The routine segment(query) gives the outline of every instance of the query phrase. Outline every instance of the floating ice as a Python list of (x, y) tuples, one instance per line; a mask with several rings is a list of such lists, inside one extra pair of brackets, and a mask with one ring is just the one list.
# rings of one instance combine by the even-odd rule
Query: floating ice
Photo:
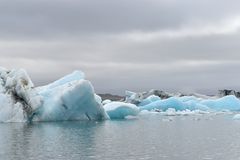
[(123, 119), (128, 116), (134, 116), (138, 115), (139, 111), (139, 109), (136, 105), (122, 102), (113, 102), (109, 103), (103, 106), (105, 110), (110, 118), (111, 119)]
[[(25, 70), (21, 69), (13, 70), (8, 70), (4, 68), (0, 68), (0, 122), (14, 122), (37, 121), (52, 121), (75, 120), (88, 120), (117, 119), (125, 118), (128, 116), (137, 116), (140, 112), (145, 115), (149, 113), (158, 112), (162, 115), (172, 116), (175, 115), (185, 115), (198, 114), (212, 112), (218, 113), (222, 111), (240, 111), (240, 100), (233, 95), (226, 96), (221, 98), (204, 96), (197, 94), (192, 94), (192, 96), (183, 96), (179, 94), (175, 95), (166, 93), (162, 91), (152, 90), (150, 92), (136, 93), (128, 91), (126, 93), (126, 102), (112, 102), (109, 100), (102, 101), (101, 97), (95, 94), (93, 87), (89, 81), (85, 80), (84, 72), (76, 71), (48, 85), (40, 87), (35, 87)], [(240, 115), (235, 115), (233, 119), (239, 119)]]
[(159, 97), (155, 95), (152, 95), (143, 100), (137, 105), (140, 106), (144, 106), (151, 103), (156, 101), (161, 100), (160, 97)]
[(165, 111), (170, 108), (174, 108), (176, 110), (187, 110), (185, 109), (194, 110), (198, 109), (205, 110), (208, 108), (206, 106), (202, 105), (191, 99), (190, 99), (187, 101), (181, 100), (181, 98), (173, 97), (163, 100), (158, 100), (149, 104), (148, 104), (144, 106), (140, 106), (140, 109), (143, 110), (149, 110), (158, 109), (164, 111)]
[(164, 114), (168, 116), (173, 116), (177, 115), (176, 110), (173, 108), (168, 108)]
[(113, 102), (111, 100), (107, 99), (103, 101), (102, 102), (103, 105)]
[(176, 111), (174, 108), (171, 108), (167, 109), (165, 112), (161, 112), (162, 115), (169, 116), (184, 116), (195, 115), (199, 115), (208, 114), (210, 113), (206, 111), (196, 110), (192, 110), (192, 111), (188, 109), (180, 111)]
[(214, 110), (218, 110), (216, 111), (223, 110), (236, 111), (240, 111), (240, 100), (234, 96), (232, 95), (228, 95), (230, 96), (226, 96), (219, 99), (213, 100), (204, 100), (200, 103), (204, 105), (205, 105)]
[(237, 114), (233, 116), (233, 119), (236, 120), (240, 120), (240, 114)]
[(0, 119), (1, 122), (21, 122), (28, 118), (28, 115), (31, 115), (33, 109), (38, 106), (37, 102), (39, 102), (38, 98), (34, 92), (32, 88), (34, 87), (32, 82), (24, 69), (7, 71), (9, 70), (0, 67)]
[(86, 120), (84, 119), (93, 120), (98, 120), (108, 118), (101, 104), (101, 99), (95, 95), (92, 86), (89, 81), (83, 80), (75, 80), (77, 81), (68, 82), (65, 84), (58, 87), (52, 88), (50, 90), (46, 87), (48, 89), (41, 90), (39, 94), (43, 97), (44, 101), (41, 107), (38, 108), (34, 113), (33, 121), (50, 121), (73, 120)]
[(135, 104), (139, 106), (147, 105), (148, 102), (153, 100), (153, 101), (161, 99), (167, 99), (171, 97), (181, 98), (184, 97), (188, 97), (187, 99), (190, 97), (195, 99), (199, 98), (204, 99), (213, 99), (218, 97), (209, 96), (196, 93), (187, 94), (181, 93), (170, 93), (163, 91), (159, 90), (155, 90), (153, 89), (147, 92), (141, 92), (137, 93), (129, 91), (126, 91), (125, 93), (126, 97), (125, 98), (125, 102)]
[(158, 109), (164, 111), (165, 111), (170, 108), (173, 108), (178, 111), (178, 110), (182, 111), (183, 110), (201, 110), (205, 111), (209, 110), (218, 111), (224, 110), (235, 111), (240, 111), (240, 100), (234, 96), (230, 95), (232, 96), (226, 96), (222, 98), (216, 99), (204, 99), (198, 98), (191, 96), (177, 97), (173, 97), (163, 100), (158, 100), (151, 103), (143, 106), (139, 106), (141, 110), (149, 110)]
[(102, 106), (101, 101), (101, 97), (97, 96), (94, 92), (94, 90), (90, 82), (84, 79), (84, 72), (76, 71), (46, 86), (40, 87), (35, 88), (32, 82), (26, 72), (22, 69), (9, 71), (3, 68), (0, 68), (0, 122), (13, 122), (36, 121), (51, 121), (74, 120), (97, 120), (109, 118), (106, 113)]

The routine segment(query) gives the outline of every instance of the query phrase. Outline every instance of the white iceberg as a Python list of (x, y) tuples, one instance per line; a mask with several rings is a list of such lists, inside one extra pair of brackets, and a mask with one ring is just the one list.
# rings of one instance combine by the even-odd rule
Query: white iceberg
[(101, 102), (103, 103), (101, 104), (105, 105), (112, 102), (111, 100), (107, 99)]
[(181, 98), (177, 97), (172, 97), (164, 100), (158, 100), (144, 106), (140, 106), (140, 109), (143, 110), (152, 110), (157, 109), (163, 111), (165, 111), (171, 108), (175, 109), (176, 111), (181, 110), (181, 111), (184, 110), (188, 109), (189, 110), (194, 110), (198, 109), (205, 110), (206, 108), (207, 107), (200, 104), (199, 103), (192, 100), (186, 101), (182, 101)]
[(240, 114), (237, 114), (233, 116), (233, 119), (236, 120), (240, 120)]
[(9, 70), (2, 68), (0, 68), (0, 122), (20, 122), (24, 121), (28, 119), (28, 115), (31, 115), (33, 109), (35, 109), (40, 104), (40, 100), (39, 97), (35, 96), (35, 94), (33, 88), (34, 87), (32, 82), (24, 69), (7, 71)]
[(102, 106), (101, 102), (101, 98), (94, 93), (94, 90), (90, 82), (84, 79), (84, 72), (76, 71), (48, 85), (41, 87), (35, 88), (31, 80), (27, 74), (25, 70), (21, 69), (9, 71), (1, 67), (0, 69), (0, 122), (13, 122), (36, 121), (51, 121), (74, 120), (98, 120), (107, 119), (108, 116)]

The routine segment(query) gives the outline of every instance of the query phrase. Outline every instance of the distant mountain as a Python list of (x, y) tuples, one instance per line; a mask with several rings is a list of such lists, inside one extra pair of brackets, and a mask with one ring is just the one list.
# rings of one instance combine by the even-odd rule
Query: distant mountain
[(124, 101), (125, 97), (122, 96), (109, 94), (108, 93), (106, 94), (98, 94), (102, 99), (103, 100), (110, 99), (108, 100), (115, 101)]
[(218, 98), (216, 97), (220, 98), (225, 96), (232, 95), (237, 96), (235, 97), (240, 98), (240, 92), (233, 90), (227, 89), (219, 90), (217, 95), (206, 95), (195, 93), (191, 93), (187, 94), (178, 92), (179, 93), (170, 93), (160, 90), (156, 90), (152, 89), (152, 90), (144, 92), (136, 93), (130, 91), (126, 91), (126, 95), (125, 96), (113, 95), (108, 93), (106, 94), (97, 94), (102, 97), (102, 100), (104, 100), (108, 99), (112, 101), (125, 101), (129, 103), (137, 104), (140, 101), (152, 95), (154, 95), (159, 97), (162, 99), (166, 99), (172, 97), (192, 96), (205, 99)]

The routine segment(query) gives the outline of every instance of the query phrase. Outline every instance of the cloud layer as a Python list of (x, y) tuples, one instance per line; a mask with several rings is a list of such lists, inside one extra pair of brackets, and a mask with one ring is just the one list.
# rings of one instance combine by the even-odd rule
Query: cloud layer
[(153, 88), (171, 91), (184, 91), (189, 92), (196, 91), (210, 94), (215, 93), (217, 89), (227, 88), (240, 89), (238, 68), (240, 67), (240, 18), (239, 1), (214, 0), (210, 1), (205, 0), (197, 1), (185, 0), (181, 1), (173, 0), (124, 0), (120, 1), (114, 0), (53, 0), (49, 1), (45, 0), (37, 1), (27, 0), (17, 1), (2, 0), (0, 4), (0, 65), (9, 68), (25, 68), (33, 78), (36, 85), (46, 84), (76, 69), (83, 70), (94, 85), (97, 92), (102, 93), (107, 92), (119, 94), (124, 94), (125, 89), (141, 91)]

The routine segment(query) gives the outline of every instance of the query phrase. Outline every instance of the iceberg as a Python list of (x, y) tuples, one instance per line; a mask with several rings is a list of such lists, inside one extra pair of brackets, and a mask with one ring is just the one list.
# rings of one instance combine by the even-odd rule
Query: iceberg
[(140, 111), (138, 107), (136, 105), (128, 103), (120, 102), (110, 102), (103, 106), (103, 107), (107, 113), (110, 119), (123, 119), (127, 117), (128, 116), (137, 116)]
[(90, 82), (85, 80), (76, 80), (78, 81), (73, 81), (57, 87), (49, 89), (48, 88), (40, 90), (39, 94), (43, 97), (44, 101), (41, 107), (38, 108), (34, 113), (33, 121), (51, 121), (74, 120), (99, 120), (107, 118), (107, 116), (101, 104), (101, 99), (94, 94), (93, 88)]
[(187, 94), (178, 92), (179, 93), (169, 93), (161, 90), (157, 90), (153, 89), (152, 90), (145, 92), (136, 93), (131, 91), (126, 91), (125, 94), (125, 102), (135, 104), (139, 106), (147, 105), (146, 104), (146, 103), (153, 101), (161, 99), (167, 99), (173, 97), (192, 97), (206, 99), (210, 99), (219, 98), (216, 96), (209, 96), (196, 93)]
[[(101, 97), (95, 93), (94, 89), (90, 81), (86, 80), (83, 72), (79, 71), (75, 71), (68, 75), (45, 86), (35, 87), (27, 73), (24, 69), (15, 69), (9, 70), (0, 67), (0, 122), (21, 122), (44, 121), (57, 121), (80, 120), (94, 120), (117, 119), (123, 119), (129, 116), (137, 116), (140, 112), (145, 114), (148, 113), (159, 112), (163, 115), (185, 115), (224, 111), (232, 111), (236, 112), (240, 111), (240, 100), (234, 95), (228, 95), (220, 98), (216, 96), (212, 97), (197, 94), (193, 94), (186, 96), (182, 94), (172, 94), (157, 90), (152, 90), (148, 92), (137, 93), (126, 91), (126, 98), (125, 102), (113, 101), (107, 99), (103, 101)], [(233, 119), (238, 119), (238, 115)]]
[(21, 122), (28, 118), (28, 116), (32, 114), (32, 112), (39, 104), (37, 103), (41, 103), (39, 97), (35, 96), (35, 93), (33, 89), (34, 86), (31, 80), (27, 74), (25, 70), (21, 69), (17, 70), (12, 70), (10, 71), (4, 68), (0, 68), (0, 121), (3, 122)]
[(142, 110), (152, 110), (157, 109), (163, 111), (165, 111), (171, 108), (175, 109), (177, 111), (189, 110), (191, 111), (195, 110), (210, 111), (221, 111), (225, 110), (234, 111), (240, 111), (240, 100), (231, 94), (230, 96), (226, 96), (221, 98), (211, 99), (206, 99), (198, 98), (193, 96), (173, 97), (163, 100), (158, 100), (143, 106), (138, 107)]
[(103, 105), (113, 102), (111, 100), (107, 99), (103, 101), (102, 102)]
[(151, 95), (145, 99), (144, 99), (137, 105), (140, 106), (144, 106), (151, 103), (156, 101), (161, 100), (161, 98), (155, 95)]
[(32, 82), (25, 70), (21, 69), (13, 70), (8, 70), (4, 68), (0, 68), (0, 122), (10, 122), (43, 121), (52, 121), (75, 120), (100, 120), (107, 119), (108, 117), (101, 103), (101, 98), (94, 93), (93, 87), (89, 81), (85, 79), (84, 73), (80, 71), (76, 71), (48, 85), (40, 87), (34, 87)]
[(148, 104), (144, 106), (140, 106), (141, 110), (149, 110), (158, 109), (164, 111), (165, 111), (170, 108), (174, 108), (176, 110), (184, 110), (186, 108), (185, 104), (175, 97), (170, 97), (172, 98), (169, 98), (165, 100), (158, 100), (149, 104)]
[(204, 100), (200, 103), (207, 106), (212, 109), (217, 111), (222, 110), (236, 111), (240, 111), (240, 101), (237, 97), (233, 95), (228, 95), (230, 96), (226, 96), (218, 99), (212, 100)]
[(137, 93), (130, 91), (126, 91), (125, 94), (126, 95), (125, 98), (125, 102), (134, 104), (139, 105), (139, 104), (144, 105), (142, 104), (140, 103), (145, 100), (145, 102), (147, 98), (150, 99), (150, 97), (156, 97), (154, 98), (159, 97), (161, 99), (166, 99), (174, 96), (174, 94), (171, 94), (163, 91), (157, 90), (153, 90), (153, 89), (147, 92), (143, 92)]
[(237, 114), (233, 116), (233, 119), (236, 120), (240, 120), (240, 114)]
[(240, 92), (233, 90), (225, 89), (223, 90), (219, 90), (218, 93), (219, 98), (220, 97), (224, 97), (228, 95), (233, 95), (237, 97), (238, 98), (240, 98)]
[(170, 108), (177, 110), (175, 111), (192, 110), (208, 110), (209, 108), (207, 106), (203, 105), (197, 100), (191, 96), (192, 97), (173, 97), (163, 100), (158, 100), (149, 104), (144, 106), (140, 106), (140, 109), (143, 110), (152, 110), (157, 109), (163, 111), (165, 111), (169, 109)]

